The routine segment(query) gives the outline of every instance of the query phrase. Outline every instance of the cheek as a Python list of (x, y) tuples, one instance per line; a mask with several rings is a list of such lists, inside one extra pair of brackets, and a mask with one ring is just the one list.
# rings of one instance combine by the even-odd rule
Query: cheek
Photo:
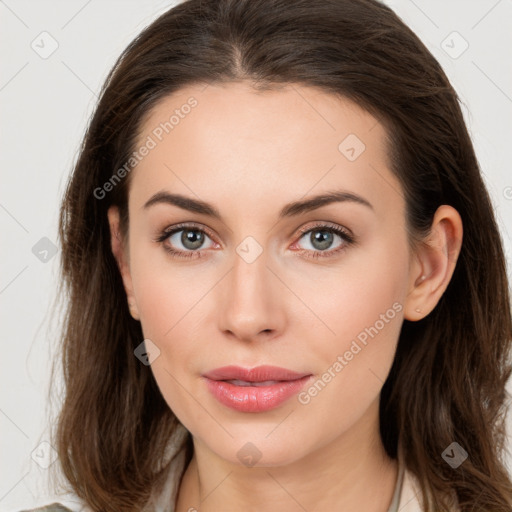
[(378, 395), (386, 379), (392, 364), (403, 319), (403, 303), (406, 291), (408, 254), (404, 244), (404, 251), (398, 250), (399, 245), (377, 245), (374, 251), (369, 251), (346, 263), (346, 269), (317, 278), (315, 291), (321, 289), (322, 293), (313, 292), (305, 286), (301, 291), (303, 297), (308, 297), (308, 305), (316, 312), (326, 328), (319, 327), (320, 336), (313, 352), (318, 373), (312, 386), (304, 390), (300, 403), (309, 407), (313, 417), (320, 415), (334, 416), (337, 422), (350, 422), (355, 420)]
[(193, 425), (202, 418), (196, 404), (187, 391), (190, 387), (190, 379), (194, 372), (193, 365), (200, 351), (199, 342), (205, 336), (199, 336), (194, 330), (200, 321), (197, 316), (201, 311), (201, 299), (209, 289), (207, 283), (180, 268), (169, 263), (165, 265), (154, 265), (141, 251), (140, 255), (134, 254), (132, 260), (132, 281), (139, 311), (144, 338), (152, 340), (160, 350), (159, 357), (154, 360), (150, 367), (163, 397), (172, 411), (193, 431)]
[(185, 384), (197, 371), (194, 366), (200, 354), (204, 352), (204, 346), (205, 332), (200, 333), (204, 308), (208, 303), (207, 295), (212, 286), (210, 279), (204, 277), (202, 273), (166, 260), (166, 255), (157, 254), (157, 251), (136, 250), (132, 252), (131, 265), (132, 282), (140, 316), (144, 338), (152, 341), (159, 347), (160, 355), (150, 366), (164, 397), (172, 409), (177, 412), (181, 410), (187, 397), (179, 383)]
[(377, 395), (389, 372), (395, 353), (403, 318), (403, 306), (391, 288), (377, 292), (363, 289), (361, 295), (338, 296), (334, 306), (330, 302), (322, 312), (322, 316), (331, 333), (321, 337), (312, 352), (316, 360), (317, 378), (321, 380), (318, 390), (323, 390), (322, 381), (332, 390), (337, 389), (335, 396), (324, 395), (326, 403), (331, 399), (349, 403), (354, 401), (364, 404), (365, 400), (370, 401)]
[(160, 254), (160, 250), (154, 250), (134, 252), (131, 261), (131, 272), (134, 291), (145, 337), (164, 340), (173, 336), (177, 328), (182, 324), (190, 326), (189, 311), (194, 315), (196, 307), (211, 287), (208, 280), (200, 277), (202, 273), (189, 267), (189, 269), (167, 260), (167, 256)]
[(403, 318), (402, 305), (398, 301), (391, 303), (385, 295), (377, 300), (374, 294), (371, 301), (352, 301), (346, 303), (346, 309), (339, 311), (338, 315), (332, 319), (332, 326), (337, 335), (332, 337), (333, 343), (321, 343), (315, 351), (316, 366), (319, 370), (310, 384), (297, 396), (302, 417), (306, 420), (305, 430), (314, 430), (318, 424), (324, 425), (321, 444), (333, 439), (341, 432), (347, 431), (361, 419), (372, 403), (377, 400), (391, 368), (395, 355), (397, 342)]
[(296, 283), (295, 290), (318, 319), (309, 316), (309, 331), (313, 322), (318, 328), (319, 343), (314, 347), (320, 353), (332, 355), (333, 349), (342, 352), (349, 349), (352, 340), (359, 339), (362, 343), (373, 335), (377, 339), (383, 339), (382, 345), (394, 344), (399, 332), (402, 318), (403, 302), (405, 298), (407, 283), (408, 254), (404, 244), (402, 251), (399, 244), (383, 243), (375, 245), (367, 250), (352, 253), (336, 268), (328, 268), (316, 269), (309, 267), (299, 275), (288, 275), (290, 282)]

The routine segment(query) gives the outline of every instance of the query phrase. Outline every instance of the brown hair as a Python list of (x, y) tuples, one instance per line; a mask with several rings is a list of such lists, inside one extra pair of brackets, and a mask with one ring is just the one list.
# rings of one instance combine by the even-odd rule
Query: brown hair
[[(396, 458), (398, 439), (403, 445), (407, 468), (418, 478), (428, 511), (447, 511), (446, 493), (455, 492), (461, 510), (512, 511), (512, 485), (504, 463), (506, 382), (511, 372), (510, 356), (512, 324), (505, 260), (497, 224), (455, 92), (435, 58), (391, 9), (374, 0), (188, 0), (165, 12), (127, 47), (109, 74), (85, 137), (62, 204), (59, 233), (62, 246), (62, 272), (68, 307), (66, 311), (62, 351), (65, 395), (54, 436), (63, 471), (74, 491), (96, 511), (136, 511), (147, 502), (152, 486), (164, 476), (168, 461), (161, 457), (179, 422), (162, 397), (150, 369), (135, 358), (133, 350), (143, 339), (140, 323), (131, 318), (119, 270), (111, 250), (107, 208), (113, 204), (120, 206), (123, 233), (127, 235), (129, 175), (101, 200), (93, 194), (131, 157), (143, 117), (165, 96), (189, 84), (208, 84), (247, 80), (259, 91), (292, 83), (321, 88), (325, 92), (349, 98), (380, 119), (388, 129), (392, 170), (400, 180), (407, 207), (407, 221), (411, 237), (419, 239), (429, 231), (436, 207), (447, 203), (458, 210), (465, 229), (460, 256), (447, 290), (432, 313), (419, 322), (404, 321), (394, 363), (381, 395), (380, 421), (382, 441), (389, 456)], [(469, 452), (469, 458), (455, 470), (442, 459), (442, 452), (455, 440)], [(189, 461), (192, 451), (190, 435), (184, 446)]]

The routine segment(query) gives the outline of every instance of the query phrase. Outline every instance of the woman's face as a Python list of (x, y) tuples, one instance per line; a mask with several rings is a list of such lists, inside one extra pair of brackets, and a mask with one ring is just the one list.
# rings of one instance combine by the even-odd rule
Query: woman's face
[[(144, 337), (161, 351), (150, 365), (165, 401), (197, 441), (225, 460), (243, 464), (249, 455), (262, 466), (292, 463), (343, 436), (354, 438), (376, 427), (380, 391), (392, 364), (409, 291), (418, 275), (408, 245), (402, 187), (389, 168), (383, 125), (353, 103), (311, 88), (295, 85), (259, 93), (243, 82), (219, 86), (190, 86), (164, 99), (145, 120), (137, 147), (139, 161), (131, 172), (127, 266), (123, 276), (127, 292), (142, 325)], [(247, 370), (262, 366), (280, 367), (295, 374), (264, 370), (243, 374)], [(227, 365), (239, 367), (240, 373), (212, 372)], [(331, 193), (333, 201), (308, 202)]]

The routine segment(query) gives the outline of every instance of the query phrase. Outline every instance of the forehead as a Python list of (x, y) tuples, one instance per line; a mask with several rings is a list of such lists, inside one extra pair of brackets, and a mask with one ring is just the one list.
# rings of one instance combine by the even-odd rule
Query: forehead
[(220, 85), (195, 85), (184, 88), (164, 98), (148, 113), (141, 126), (137, 147), (151, 146), (132, 172), (129, 201), (139, 208), (150, 195), (163, 189), (214, 199), (219, 205), (226, 201), (233, 203), (236, 192), (247, 208), (261, 204), (280, 204), (307, 194), (340, 187), (378, 199), (391, 192), (395, 202), (400, 185), (389, 170), (385, 129), (373, 116), (348, 99), (332, 95), (315, 88), (290, 84), (275, 90), (257, 91), (244, 81)]

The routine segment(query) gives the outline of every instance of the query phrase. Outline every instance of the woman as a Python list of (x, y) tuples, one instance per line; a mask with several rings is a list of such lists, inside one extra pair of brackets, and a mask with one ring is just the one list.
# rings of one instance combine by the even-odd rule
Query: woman
[(189, 0), (163, 14), (129, 45), (108, 77), (67, 190), (61, 213), (62, 270), (69, 297), (63, 347), (66, 394), (54, 437), (65, 477), (86, 510), (117, 511), (321, 510), (385, 512), (406, 511), (512, 511), (512, 483), (503, 462), (506, 383), (509, 376), (512, 324), (503, 250), (496, 222), (455, 92), (435, 58), (390, 9), (375, 0)]

